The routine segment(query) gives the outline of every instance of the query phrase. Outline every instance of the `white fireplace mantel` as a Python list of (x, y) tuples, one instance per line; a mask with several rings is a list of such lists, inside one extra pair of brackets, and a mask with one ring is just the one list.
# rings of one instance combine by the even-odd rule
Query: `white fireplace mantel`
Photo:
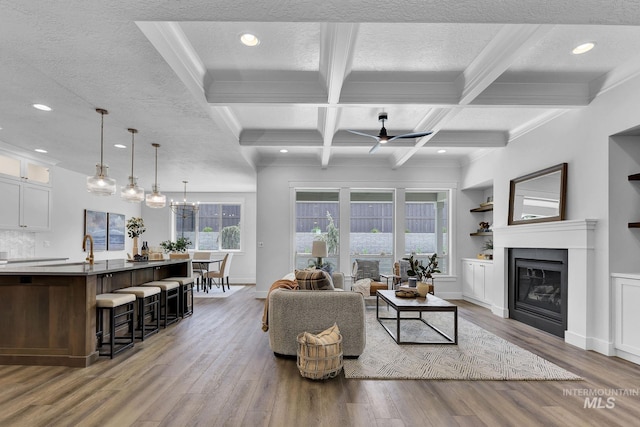
[(597, 220), (588, 219), (526, 224), (494, 228), (493, 232), (494, 242), (494, 286), (491, 291), (492, 310), (495, 314), (508, 318), (508, 248), (537, 248), (568, 249), (568, 278), (567, 330), (565, 334), (565, 341), (580, 348), (588, 349), (588, 327), (587, 310), (590, 291), (593, 287), (593, 269), (595, 256), (594, 249), (594, 239)]

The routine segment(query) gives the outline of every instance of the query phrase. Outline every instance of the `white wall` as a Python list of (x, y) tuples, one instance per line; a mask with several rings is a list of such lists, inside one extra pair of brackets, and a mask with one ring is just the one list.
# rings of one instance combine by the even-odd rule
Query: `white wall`
[[(256, 193), (248, 192), (246, 193), (188, 193), (187, 197), (189, 201), (230, 203), (238, 203), (242, 205), (241, 232), (241, 252), (235, 252), (231, 264), (230, 283), (248, 283), (252, 284), (256, 282)], [(175, 240), (175, 236), (171, 236), (171, 210), (167, 207), (160, 209), (153, 209), (143, 206), (142, 213), (147, 229), (144, 238), (150, 246), (157, 246), (161, 242), (167, 240)], [(167, 197), (168, 204), (171, 199), (180, 200), (184, 198), (183, 193), (164, 193)]]
[[(257, 257), (256, 297), (265, 298), (272, 282), (282, 277), (293, 269), (293, 222), (294, 202), (291, 198), (291, 186), (314, 188), (427, 188), (440, 186), (444, 183), (458, 186), (460, 171), (457, 163), (435, 162), (418, 167), (405, 167), (392, 171), (388, 166), (384, 167), (359, 166), (355, 165), (330, 167), (326, 169), (320, 169), (317, 165), (308, 167), (301, 165), (271, 165), (258, 168), (257, 187), (257, 243), (264, 245), (258, 248)], [(461, 286), (455, 275), (451, 281), (438, 288), (452, 295), (460, 295)], [(349, 262), (341, 262), (341, 270), (348, 276), (350, 272)], [(452, 253), (454, 274), (459, 267), (457, 254)], [(462, 208), (467, 210), (473, 207), (471, 201), (465, 201)], [(453, 192), (452, 203), (457, 203), (459, 189)], [(454, 247), (459, 246), (458, 237), (454, 236)], [(456, 216), (457, 209), (455, 205), (453, 222), (457, 221)]]
[[(610, 196), (609, 189), (609, 152), (610, 136), (637, 126), (640, 121), (637, 112), (640, 108), (640, 98), (629, 94), (640, 94), (640, 78), (635, 78), (601, 95), (585, 108), (571, 111), (509, 143), (505, 149), (496, 150), (464, 167), (462, 174), (463, 187), (471, 187), (492, 178), (494, 183), (494, 226), (507, 226), (509, 183), (511, 179), (563, 162), (568, 162), (567, 219), (598, 219), (595, 234), (595, 249), (594, 284), (588, 291), (586, 310), (588, 314), (587, 338), (593, 348), (601, 351), (612, 342), (610, 319), (609, 277), (610, 273), (609, 260), (621, 255), (628, 259), (640, 260), (640, 249), (637, 244), (621, 245), (614, 241), (609, 245), (610, 222), (609, 211)], [(502, 291), (506, 272), (496, 271), (495, 285)], [(637, 262), (626, 266), (636, 272), (640, 269)], [(634, 231), (626, 230), (621, 233), (634, 233)], [(494, 258), (505, 254), (496, 253)], [(615, 162), (611, 167), (619, 168)], [(613, 155), (620, 158), (620, 153)], [(622, 174), (626, 176), (626, 168)]]
[[(82, 240), (84, 233), (84, 209), (124, 214), (126, 219), (135, 216), (140, 216), (140, 205), (123, 201), (118, 195), (108, 196), (98, 196), (88, 193), (86, 189), (86, 176), (57, 167), (53, 167), (52, 172), (52, 230), (48, 232), (35, 233), (35, 250), (34, 257), (66, 257), (75, 262), (82, 261), (86, 258), (86, 254), (82, 251)], [(125, 237), (125, 251), (101, 251), (94, 254), (96, 260), (115, 259), (125, 259), (127, 252), (131, 252), (132, 240)]]

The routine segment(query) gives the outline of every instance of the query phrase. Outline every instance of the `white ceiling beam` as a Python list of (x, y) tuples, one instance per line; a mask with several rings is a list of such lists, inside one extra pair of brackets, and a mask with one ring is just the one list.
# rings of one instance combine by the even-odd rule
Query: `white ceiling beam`
[(316, 130), (299, 129), (295, 130), (289, 129), (275, 129), (271, 130), (257, 129), (246, 129), (241, 132), (241, 136), (239, 142), (241, 146), (252, 146), (256, 147), (261, 146), (267, 147), (280, 146), (295, 146), (318, 147), (322, 146), (323, 142), (320, 133)]
[(471, 63), (458, 78), (456, 83), (460, 90), (459, 105), (466, 105), (470, 103), (510, 67), (514, 60), (520, 56), (550, 31), (553, 26), (547, 25), (521, 25), (509, 24), (504, 26)]
[[(465, 106), (472, 102), (504, 73), (519, 56), (548, 33), (552, 26), (548, 25), (524, 25), (508, 24), (503, 26), (499, 32), (467, 67), (456, 80), (455, 84), (459, 88), (460, 94), (459, 105)], [(392, 167), (395, 169), (401, 166), (414, 155), (440, 130), (444, 124), (458, 114), (459, 109), (452, 108), (450, 109), (436, 109), (439, 111), (432, 111), (423, 119), (414, 132), (433, 130), (433, 134), (419, 139), (416, 143), (414, 148), (400, 155), (392, 160)]]
[[(205, 81), (209, 80), (206, 69), (197, 53), (178, 24), (173, 22), (136, 22), (136, 24), (162, 56), (191, 93), (195, 99), (209, 115), (218, 127), (229, 132), (235, 140), (239, 139), (241, 127), (233, 112), (227, 107), (211, 107), (207, 102), (204, 92)], [(245, 159), (255, 170), (255, 161), (245, 155)]]
[(385, 73), (381, 73), (379, 81), (369, 81), (349, 79), (345, 82), (341, 99), (342, 104), (381, 104), (385, 105), (396, 104), (443, 105), (457, 105), (459, 98), (459, 92), (455, 83), (436, 81), (432, 82), (426, 81), (419, 82), (413, 81), (403, 81), (403, 73), (398, 71), (393, 81), (386, 81)]
[(354, 47), (358, 28), (358, 24), (335, 23), (326, 23), (322, 25), (320, 45), (320, 55), (319, 66), (320, 74), (325, 83), (327, 92), (327, 102), (330, 108), (318, 108), (318, 128), (323, 137), (323, 147), (321, 155), (321, 168), (326, 169), (330, 161), (333, 136), (337, 129), (339, 110), (333, 106), (338, 104), (346, 75), (350, 72), (351, 68)]
[(530, 106), (541, 107), (576, 108), (588, 105), (591, 100), (588, 83), (550, 83), (494, 82), (470, 103), (473, 105), (500, 106), (509, 106), (516, 105), (525, 107)]

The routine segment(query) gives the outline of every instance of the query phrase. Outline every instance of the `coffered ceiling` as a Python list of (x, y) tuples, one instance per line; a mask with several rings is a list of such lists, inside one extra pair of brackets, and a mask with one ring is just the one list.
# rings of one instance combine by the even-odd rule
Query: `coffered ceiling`
[[(98, 106), (111, 112), (105, 119), (105, 162), (111, 166), (111, 175), (124, 185), (130, 169), (130, 149), (114, 149), (115, 142), (130, 146), (129, 126), (136, 128), (136, 174), (149, 190), (153, 181), (153, 142), (160, 143), (158, 180), (162, 191), (181, 191), (183, 180), (188, 180), (190, 191), (253, 191), (256, 168), (274, 163), (301, 164), (319, 168), (348, 163), (397, 168), (428, 162), (461, 163), (488, 150), (504, 147), (518, 137), (572, 109), (584, 108), (598, 95), (640, 72), (640, 5), (622, 0), (611, 4), (571, 1), (539, 2), (535, 11), (524, 1), (495, 2), (480, 9), (477, 2), (460, 1), (455, 8), (436, 2), (395, 1), (379, 5), (365, 1), (316, 3), (284, 0), (276, 5), (209, 1), (178, 2), (71, 1), (55, 5), (51, 2), (7, 0), (0, 3), (0, 146), (56, 162), (59, 166), (90, 175), (99, 159), (100, 117), (94, 110)], [(352, 130), (377, 135), (381, 126), (377, 116), (382, 112), (389, 114), (385, 125), (390, 135), (433, 130), (429, 137), (395, 140), (369, 154), (376, 140), (348, 132)], [(249, 31), (261, 40), (257, 47), (243, 46), (238, 37)], [(596, 48), (583, 55), (571, 54), (573, 47), (592, 40)], [(46, 114), (30, 107), (35, 102), (49, 104), (54, 110)], [(35, 148), (47, 149), (46, 155), (32, 153)]]

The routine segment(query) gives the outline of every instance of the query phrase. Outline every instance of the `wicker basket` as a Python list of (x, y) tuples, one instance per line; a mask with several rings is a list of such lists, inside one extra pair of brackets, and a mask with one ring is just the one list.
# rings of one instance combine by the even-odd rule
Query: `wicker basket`
[(338, 342), (330, 344), (311, 344), (304, 341), (304, 333), (300, 333), (297, 337), (297, 365), (303, 377), (316, 380), (322, 380), (336, 377), (341, 371), (343, 367), (342, 334), (339, 337)]

